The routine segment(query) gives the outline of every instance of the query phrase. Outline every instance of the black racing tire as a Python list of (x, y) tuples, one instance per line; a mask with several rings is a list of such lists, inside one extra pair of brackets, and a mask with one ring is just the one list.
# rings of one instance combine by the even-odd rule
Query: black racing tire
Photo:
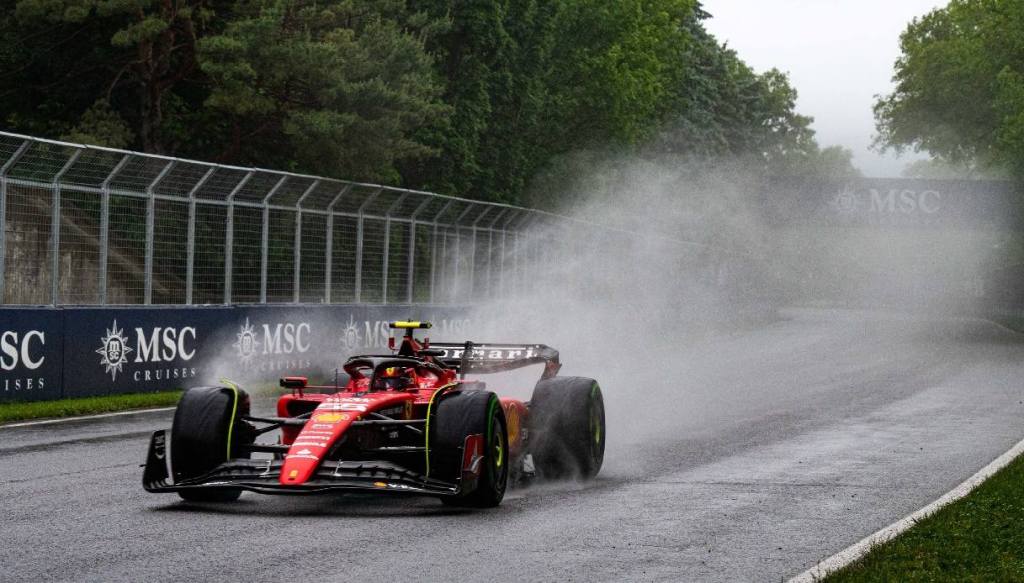
[(484, 452), (481, 472), (475, 488), (458, 496), (447, 496), (440, 498), (445, 504), (462, 507), (485, 508), (498, 506), (504, 497), (509, 477), (509, 448), (504, 411), (496, 394), (488, 391), (462, 391), (443, 396), (437, 406), (436, 416), (432, 420), (430, 440), (431, 476), (446, 480), (458, 481), (461, 477), (464, 444), (467, 436), (477, 434), (484, 435)]
[(603, 464), (606, 436), (604, 403), (599, 385), (596, 380), (580, 377), (556, 377), (539, 381), (535, 387), (529, 406), (529, 447), (538, 477), (551, 480), (576, 478), (585, 480), (595, 478)]
[[(249, 415), (250, 401), (244, 390), (225, 387), (196, 387), (186, 390), (177, 406), (171, 430), (171, 464), (175, 483), (203, 475), (229, 459), (247, 455), (240, 452), (239, 445), (252, 443), (255, 437), (249, 424), (241, 420), (242, 415)], [(241, 494), (241, 489), (231, 488), (206, 488), (178, 491), (179, 496), (184, 500), (199, 502), (227, 502), (237, 500)]]

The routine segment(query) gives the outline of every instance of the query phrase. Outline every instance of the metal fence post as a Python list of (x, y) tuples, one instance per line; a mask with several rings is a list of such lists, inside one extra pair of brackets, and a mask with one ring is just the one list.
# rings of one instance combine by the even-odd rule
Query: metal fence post
[(431, 260), (430, 271), (429, 294), (429, 301), (432, 305), (435, 301), (435, 288), (436, 278), (437, 256), (438, 225), (435, 221), (432, 228), (431, 241)]
[(233, 255), (234, 221), (234, 199), (237, 194), (254, 175), (254, 171), (249, 171), (239, 182), (229, 194), (226, 200), (228, 205), (227, 214), (225, 241), (225, 259), (224, 282), (224, 305), (230, 304), (232, 299), (233, 275)]
[(110, 208), (110, 185), (131, 158), (131, 154), (125, 154), (110, 172), (101, 185), (101, 203), (99, 257), (99, 302), (102, 306), (107, 304), (107, 289), (108, 285), (107, 276), (109, 257), (109, 230)]
[(469, 292), (470, 298), (476, 298), (476, 288), (475, 284), (478, 225), (481, 220), (490, 213), (492, 208), (488, 207), (474, 219), (471, 228), (471, 244), (470, 257)]
[(429, 197), (425, 197), (423, 202), (419, 204), (410, 217), (409, 246), (409, 251), (407, 259), (407, 268), (408, 272), (406, 296), (407, 296), (407, 303), (412, 304), (414, 300), (415, 259), (416, 251), (416, 239), (417, 219), (419, 214), (433, 200)]
[(147, 200), (146, 221), (144, 288), (144, 303), (148, 305), (152, 304), (153, 270), (154, 240), (155, 230), (155, 189), (164, 178), (176, 164), (176, 160), (171, 160), (161, 171), (146, 189)]
[(326, 208), (327, 214), (326, 240), (325, 243), (325, 295), (325, 303), (332, 303), (332, 282), (333, 258), (334, 209), (336, 205), (345, 194), (351, 189), (352, 185), (349, 184), (344, 186), (340, 192), (331, 201)]
[[(465, 210), (457, 216), (453, 224), (456, 236), (455, 244), (454, 267), (454, 272), (452, 280), (452, 287), (450, 301), (457, 301), (460, 286), (459, 277), (460, 270), (459, 265), (462, 254), (462, 244), (461, 223), (467, 214), (477, 206), (474, 204), (469, 204)], [(470, 279), (470, 293), (472, 293), (472, 279)]]
[(83, 150), (77, 148), (53, 179), (53, 190), (51, 228), (51, 303), (54, 307), (59, 304), (59, 289), (60, 239), (61, 211), (61, 181), (64, 175), (79, 158)]
[[(431, 304), (435, 303), (435, 290), (437, 278), (438, 236), (439, 220), (452, 205), (455, 200), (448, 200), (437, 213), (433, 216), (432, 223), (433, 224), (430, 279), (429, 300)], [(442, 246), (445, 242), (442, 238)]]
[(488, 227), (487, 260), (486, 277), (487, 286), (486, 284), (487, 297), (494, 297), (493, 272), (492, 260), (493, 256), (493, 238), (495, 226), (500, 218), (506, 214), (509, 209), (505, 208), (500, 210), (491, 222)]
[(364, 227), (364, 218), (362, 212), (360, 212), (357, 221), (356, 238), (355, 261), (354, 286), (354, 299), (355, 303), (361, 303), (362, 279), (362, 267), (363, 249)]
[(498, 271), (498, 297), (505, 297), (505, 292), (504, 286), (505, 278), (505, 263), (506, 243), (507, 231), (502, 228), (501, 233)]
[(186, 246), (187, 250), (186, 273), (186, 305), (193, 305), (194, 270), (196, 218), (196, 196), (198, 192), (212, 176), (215, 172), (217, 168), (212, 165), (208, 170), (193, 187), (188, 194), (188, 220)]
[(321, 180), (315, 180), (300, 197), (295, 204), (296, 212), (296, 217), (294, 237), (293, 258), (293, 303), (300, 303), (301, 254), (302, 215), (302, 204), (307, 197), (319, 186)]
[(363, 258), (364, 236), (364, 213), (369, 203), (384, 189), (381, 187), (367, 198), (363, 202), (358, 209), (357, 228), (355, 275), (354, 282), (355, 288), (354, 301), (360, 304), (362, 295), (362, 270)]
[(390, 229), (391, 219), (389, 215), (385, 219), (384, 247), (383, 251), (382, 272), (382, 303), (386, 304), (388, 299), (388, 286), (390, 243)]
[(270, 212), (270, 200), (287, 181), (289, 177), (285, 175), (276, 183), (262, 200), (261, 256), (260, 289), (260, 304), (267, 304), (268, 270), (269, 240)]
[(451, 287), (448, 302), (451, 303), (457, 301), (460, 287), (459, 276), (460, 271), (459, 266), (462, 250), (460, 227), (455, 226), (455, 236), (454, 267)]
[(403, 193), (390, 205), (385, 214), (385, 232), (384, 243), (383, 264), (382, 268), (383, 274), (383, 284), (382, 303), (387, 304), (388, 296), (390, 249), (391, 224), (392, 214), (397, 207), (406, 199), (409, 193)]
[(21, 145), (4, 164), (0, 168), (0, 304), (4, 303), (5, 293), (5, 284), (7, 275), (5, 270), (6, 248), (6, 211), (7, 189), (7, 174), (10, 169), (21, 157), (29, 147), (31, 142), (26, 140)]

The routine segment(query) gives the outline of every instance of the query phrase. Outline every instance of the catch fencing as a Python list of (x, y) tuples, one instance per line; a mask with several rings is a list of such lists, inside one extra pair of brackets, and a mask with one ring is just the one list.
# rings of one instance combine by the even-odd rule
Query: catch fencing
[(54, 141), (0, 132), (0, 305), (108, 305), (276, 303), (463, 304), (513, 293), (528, 280), (529, 271), (578, 246), (609, 245), (624, 234), (545, 212), (418, 191), (276, 171), (231, 166)]

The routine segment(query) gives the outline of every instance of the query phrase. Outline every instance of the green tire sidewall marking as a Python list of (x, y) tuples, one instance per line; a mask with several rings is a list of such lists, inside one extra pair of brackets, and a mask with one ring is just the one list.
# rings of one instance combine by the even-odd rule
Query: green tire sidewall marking
[[(496, 396), (492, 395), (488, 407), (488, 412), (487, 416), (488, 420), (486, 440), (485, 451), (489, 448), (489, 445), (493, 436), (493, 429), (495, 409), (499, 402)], [(498, 464), (501, 460), (501, 456), (499, 455), (495, 461)], [(501, 467), (499, 465), (495, 467)]]
[(237, 385), (231, 383), (230, 389), (233, 393), (233, 404), (231, 418), (229, 424), (227, 438), (227, 443), (226, 460), (231, 460), (231, 449), (233, 429), (237, 414), (239, 397)]
[(596, 408), (594, 405), (594, 400), (599, 391), (599, 385), (595, 382), (592, 387), (591, 391), (590, 416), (593, 427), (593, 436), (595, 444), (600, 444), (602, 435), (600, 421), (596, 415)]

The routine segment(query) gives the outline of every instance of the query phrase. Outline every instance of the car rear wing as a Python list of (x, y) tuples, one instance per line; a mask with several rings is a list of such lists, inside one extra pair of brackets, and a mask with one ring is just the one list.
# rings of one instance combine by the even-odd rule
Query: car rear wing
[(466, 342), (461, 344), (453, 343), (437, 343), (431, 342), (429, 348), (436, 360), (448, 367), (456, 370), (463, 375), (471, 373), (478, 374), (494, 373), (508, 371), (536, 364), (544, 364), (545, 368), (542, 378), (549, 378), (555, 376), (560, 368), (559, 351), (543, 344), (502, 344)]

